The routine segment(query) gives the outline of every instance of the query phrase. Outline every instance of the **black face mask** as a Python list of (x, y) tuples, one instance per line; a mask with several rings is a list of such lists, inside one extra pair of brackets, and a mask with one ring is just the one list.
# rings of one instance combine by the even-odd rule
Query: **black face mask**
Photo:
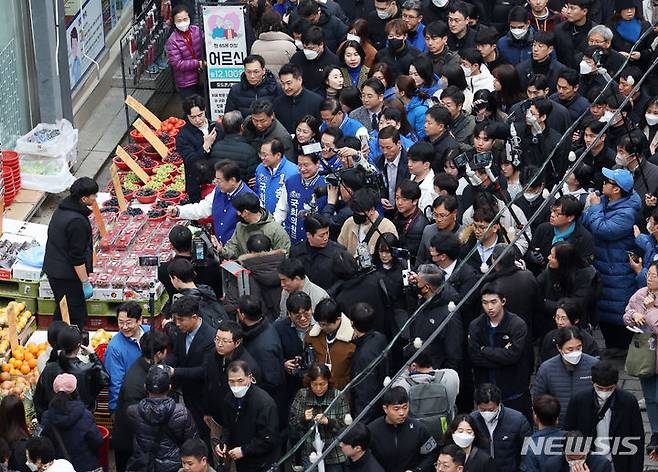
[(404, 44), (404, 40), (400, 39), (389, 39), (388, 42), (388, 47), (392, 50), (396, 51), (402, 48)]
[(353, 215), (353, 219), (355, 223), (360, 225), (366, 223), (367, 219), (365, 214), (358, 214), (354, 213)]

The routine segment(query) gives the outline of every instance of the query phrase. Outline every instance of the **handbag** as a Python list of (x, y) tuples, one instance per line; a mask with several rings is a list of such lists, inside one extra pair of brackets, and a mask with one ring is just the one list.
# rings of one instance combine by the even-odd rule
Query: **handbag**
[(628, 353), (625, 363), (625, 369), (630, 376), (641, 378), (651, 377), (656, 375), (656, 337), (654, 333), (635, 333), (629, 346)]

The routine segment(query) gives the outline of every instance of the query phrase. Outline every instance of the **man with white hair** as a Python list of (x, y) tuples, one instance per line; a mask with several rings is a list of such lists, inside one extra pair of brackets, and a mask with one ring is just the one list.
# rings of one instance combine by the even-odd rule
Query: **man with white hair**
[(595, 46), (600, 48), (603, 50), (603, 54), (601, 58), (601, 67), (605, 68), (608, 73), (612, 76), (623, 66), (625, 59), (623, 54), (611, 48), (613, 37), (613, 33), (611, 29), (604, 25), (597, 25), (592, 27), (588, 33), (587, 40), (589, 46)]

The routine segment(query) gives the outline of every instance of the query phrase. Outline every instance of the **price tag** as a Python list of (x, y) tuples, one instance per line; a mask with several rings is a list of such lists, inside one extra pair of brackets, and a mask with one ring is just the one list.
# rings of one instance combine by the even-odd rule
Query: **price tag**
[(68, 308), (67, 299), (65, 294), (59, 303), (60, 311), (62, 319), (62, 321), (69, 325), (71, 324), (70, 321), (70, 316)]
[(118, 169), (115, 164), (112, 164), (111, 169), (111, 176), (116, 195), (118, 202), (119, 207), (122, 212), (126, 211), (127, 207), (126, 200), (123, 191), (118, 173)]
[(107, 233), (106, 227), (99, 208), (97, 202), (94, 200), (92, 204), (92, 208), (93, 214), (97, 224), (101, 238), (105, 237)]
[(17, 316), (16, 311), (13, 304), (10, 304), (7, 309), (8, 334), (10, 345), (12, 352), (18, 347), (19, 343), (18, 343), (17, 320)]

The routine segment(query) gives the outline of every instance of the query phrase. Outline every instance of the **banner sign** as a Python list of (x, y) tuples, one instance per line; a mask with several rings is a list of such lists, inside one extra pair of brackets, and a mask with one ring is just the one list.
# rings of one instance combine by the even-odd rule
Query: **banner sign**
[(213, 121), (223, 114), (227, 96), (232, 85), (239, 82), (241, 75), (244, 70), (243, 61), (247, 54), (247, 48), (244, 6), (212, 5), (214, 6), (202, 6), (206, 52), (210, 113)]
[[(87, 0), (80, 6), (79, 2), (68, 0), (64, 7), (67, 20), (66, 32), (68, 53), (70, 83), (71, 91), (75, 88), (92, 64), (91, 58), (97, 58), (105, 47), (105, 40), (103, 26), (103, 8), (101, 0)], [(79, 6), (78, 11), (74, 9)]]

